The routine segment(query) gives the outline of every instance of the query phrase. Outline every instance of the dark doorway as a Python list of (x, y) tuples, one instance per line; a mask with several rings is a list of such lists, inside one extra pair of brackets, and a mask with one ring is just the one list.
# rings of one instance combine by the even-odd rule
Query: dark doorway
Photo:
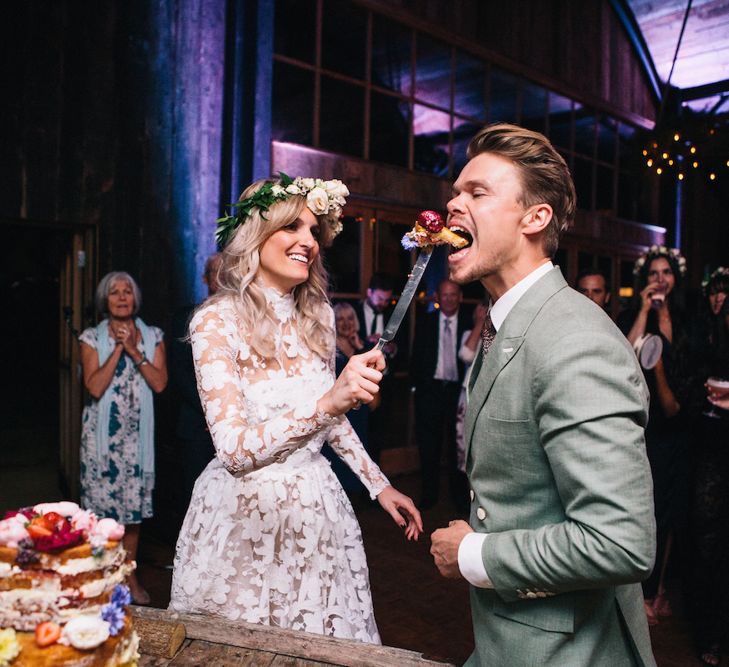
[(2, 479), (0, 486), (0, 509), (10, 509), (29, 502), (61, 498), (58, 485), (59, 443), (59, 346), (60, 296), (59, 282), (62, 264), (70, 241), (68, 233), (26, 223), (1, 225), (4, 243), (0, 247), (0, 298), (5, 310), (3, 325), (0, 329), (0, 347), (3, 351), (5, 371), (0, 375), (3, 399), (0, 403), (0, 468)]

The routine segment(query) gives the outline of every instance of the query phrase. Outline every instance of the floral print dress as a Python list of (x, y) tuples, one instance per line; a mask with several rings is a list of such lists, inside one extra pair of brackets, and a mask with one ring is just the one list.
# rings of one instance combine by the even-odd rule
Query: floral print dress
[[(83, 410), (80, 461), (81, 503), (84, 508), (92, 510), (99, 516), (110, 517), (124, 524), (138, 524), (145, 518), (152, 517), (152, 493), (154, 486), (154, 476), (142, 474), (139, 439), (140, 417), (140, 391), (145, 380), (126, 354), (122, 353), (107, 391), (113, 393), (109, 425), (98, 425), (98, 401), (91, 399)], [(109, 428), (109, 457), (101, 462), (97, 455), (96, 428)], [(78, 340), (97, 350), (96, 328), (87, 328)], [(163, 341), (163, 333), (158, 327), (150, 327), (155, 337), (155, 346)], [(141, 341), (138, 350), (143, 351)]]
[(232, 300), (219, 300), (200, 309), (191, 321), (190, 330), (198, 387), (217, 455), (198, 478), (177, 544), (170, 603), (170, 610), (200, 613), (372, 643), (381, 643), (373, 614), (368, 572), (360, 530), (349, 500), (320, 450), (325, 440), (357, 474), (373, 498), (390, 483), (370, 459), (346, 418), (316, 412), (316, 402), (334, 382), (334, 355), (328, 361), (311, 352), (297, 336), (293, 297), (265, 288), (265, 296), (280, 325), (276, 342), (277, 358), (260, 358), (241, 335)]

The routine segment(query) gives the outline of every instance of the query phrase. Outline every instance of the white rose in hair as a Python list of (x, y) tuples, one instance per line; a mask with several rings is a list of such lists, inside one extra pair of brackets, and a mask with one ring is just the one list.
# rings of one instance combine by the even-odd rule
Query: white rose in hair
[(286, 192), (291, 195), (296, 195), (301, 194), (298, 186), (292, 183), (288, 185), (285, 189)]
[(314, 178), (302, 178), (300, 179), (302, 187), (307, 190), (313, 190), (316, 186), (317, 184)]
[(323, 188), (317, 187), (310, 191), (307, 197), (307, 205), (315, 215), (320, 215), (327, 212), (329, 205), (329, 201), (327, 193)]
[(344, 203), (344, 198), (350, 195), (350, 193), (346, 185), (341, 180), (336, 179), (325, 182), (325, 189), (334, 200), (342, 206)]
[(285, 192), (284, 188), (280, 185), (278, 184), (274, 184), (271, 189), (272, 194), (276, 196), (279, 196), (285, 193)]

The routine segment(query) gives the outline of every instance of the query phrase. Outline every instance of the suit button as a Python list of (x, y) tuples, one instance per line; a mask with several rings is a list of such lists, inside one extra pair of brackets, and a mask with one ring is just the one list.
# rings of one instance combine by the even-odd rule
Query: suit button
[(487, 515), (485, 510), (481, 507), (479, 507), (476, 512), (478, 519), (482, 521), (485, 520), (485, 519)]
[(473, 501), (475, 497), (475, 493), (474, 493), (473, 489), (470, 489), (469, 492), (470, 496), (470, 500)]

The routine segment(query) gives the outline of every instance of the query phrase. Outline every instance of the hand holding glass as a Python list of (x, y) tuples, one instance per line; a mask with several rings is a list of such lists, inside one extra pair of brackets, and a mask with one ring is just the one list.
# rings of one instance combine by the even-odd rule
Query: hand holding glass
[[(709, 399), (713, 398), (716, 399), (721, 398), (729, 394), (729, 380), (716, 377), (709, 377), (706, 382), (705, 385)], [(717, 418), (721, 416), (716, 412), (714, 404), (711, 409), (703, 413), (706, 416)]]

